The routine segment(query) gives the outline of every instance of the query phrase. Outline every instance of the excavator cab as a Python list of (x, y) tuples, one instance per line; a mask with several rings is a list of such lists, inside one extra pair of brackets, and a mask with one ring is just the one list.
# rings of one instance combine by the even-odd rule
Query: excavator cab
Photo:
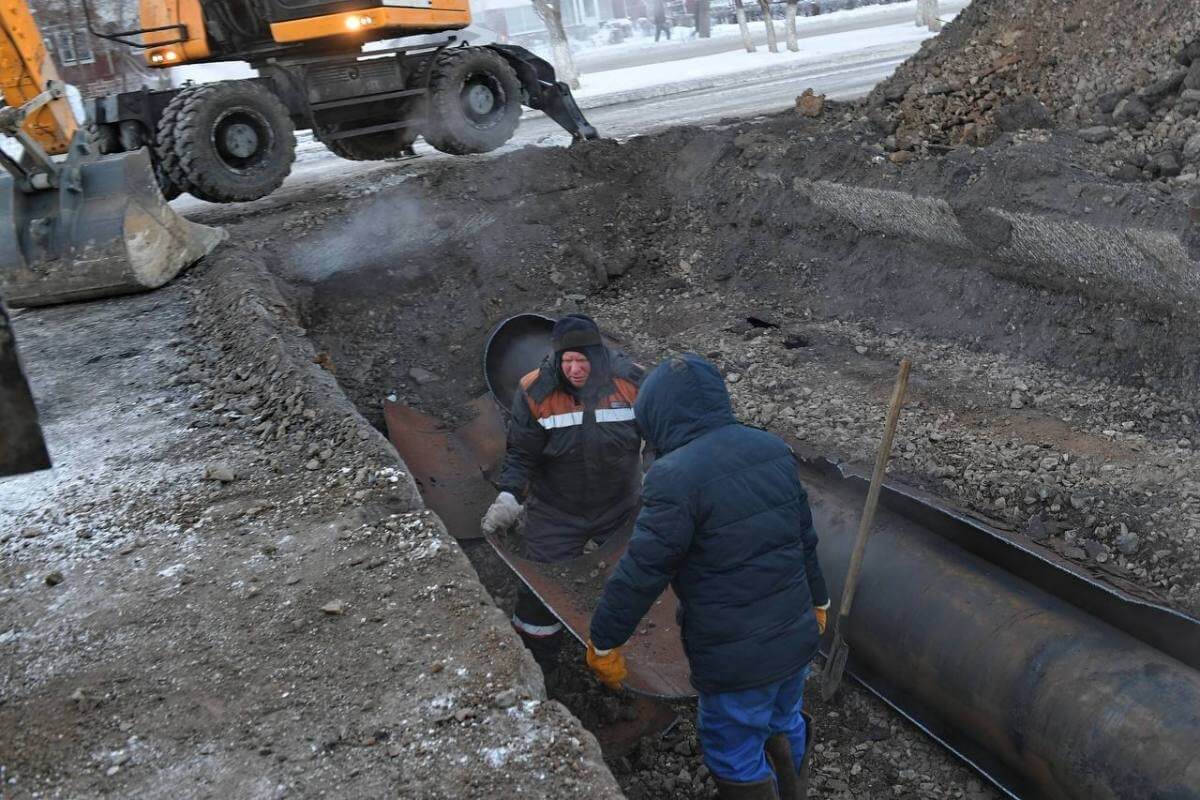
[(0, 294), (11, 307), (42, 305), (94, 298), (157, 288), (213, 249), (223, 236), (221, 231), (182, 220), (166, 203), (159, 190), (149, 156), (145, 149), (103, 157), (83, 126), (78, 124), (27, 6), (18, 2), (0, 5), (0, 87), (5, 105), (0, 108), (0, 269)]

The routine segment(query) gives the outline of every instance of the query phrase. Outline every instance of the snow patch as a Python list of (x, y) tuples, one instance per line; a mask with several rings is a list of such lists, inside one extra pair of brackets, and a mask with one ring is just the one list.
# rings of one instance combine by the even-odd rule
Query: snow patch
[(511, 747), (503, 746), (492, 748), (484, 748), (480, 751), (486, 763), (493, 768), (501, 768), (508, 762), (511, 751)]

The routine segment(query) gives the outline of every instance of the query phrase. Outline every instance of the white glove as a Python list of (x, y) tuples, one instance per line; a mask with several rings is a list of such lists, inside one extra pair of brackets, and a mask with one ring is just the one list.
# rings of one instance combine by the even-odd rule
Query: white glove
[(491, 534), (499, 530), (511, 527), (518, 519), (523, 509), (522, 505), (517, 500), (514, 495), (508, 492), (501, 492), (489, 508), (481, 521), (481, 529), (484, 534)]

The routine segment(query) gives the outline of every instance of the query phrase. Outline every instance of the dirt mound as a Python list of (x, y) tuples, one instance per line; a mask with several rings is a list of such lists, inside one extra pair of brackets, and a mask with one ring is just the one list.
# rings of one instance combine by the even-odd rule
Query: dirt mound
[(1200, 50), (1200, 3), (1195, 0), (1118, 0), (1102, 3), (1086, 0), (999, 0), (973, 3), (871, 95), (872, 117), (894, 137), (887, 144), (899, 151), (941, 146), (989, 144), (1005, 131), (1058, 127), (1078, 128), (1086, 141), (1100, 145), (1101, 163), (1125, 179), (1171, 177), (1194, 171), (1200, 155), (1200, 63), (1192, 65)]

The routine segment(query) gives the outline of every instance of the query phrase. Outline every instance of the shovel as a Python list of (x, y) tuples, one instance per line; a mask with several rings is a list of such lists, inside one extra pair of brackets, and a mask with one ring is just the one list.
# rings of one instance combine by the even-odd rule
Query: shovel
[(850, 561), (839, 607), (839, 612), (834, 624), (832, 645), (825, 663), (822, 699), (828, 701), (835, 695), (840, 685), (849, 654), (849, 646), (843, 637), (848, 621), (861, 570), (861, 565), (872, 524), (882, 483), (890, 456), (899, 416), (907, 386), (911, 365), (909, 359), (902, 359), (889, 406), (884, 432)]

